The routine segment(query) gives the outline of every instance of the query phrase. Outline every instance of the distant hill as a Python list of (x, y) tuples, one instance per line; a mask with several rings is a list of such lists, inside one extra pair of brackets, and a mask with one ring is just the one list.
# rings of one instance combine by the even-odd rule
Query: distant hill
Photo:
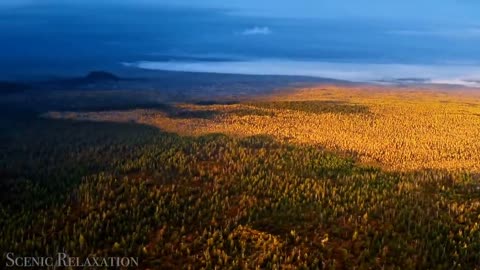
[(112, 73), (104, 71), (92, 71), (84, 76), (65, 78), (54, 78), (43, 81), (27, 81), (23, 82), (9, 81), (0, 81), (0, 95), (14, 94), (29, 90), (77, 90), (106, 89), (116, 89), (121, 81), (129, 81), (129, 79), (124, 79)]
[(92, 71), (84, 76), (79, 77), (63, 78), (52, 79), (47, 81), (42, 82), (38, 82), (32, 85), (32, 88), (43, 90), (72, 90), (77, 89), (88, 90), (100, 88), (109, 89), (115, 89), (118, 83), (123, 80), (123, 79), (109, 72), (103, 71)]
[(111, 73), (104, 71), (93, 71), (89, 73), (84, 78), (85, 80), (90, 81), (96, 82), (103, 81), (119, 81), (120, 79), (119, 77)]
[(26, 90), (30, 89), (30, 86), (26, 84), (14, 82), (4, 81), (0, 81), (0, 95), (4, 95), (16, 93), (25, 91)]

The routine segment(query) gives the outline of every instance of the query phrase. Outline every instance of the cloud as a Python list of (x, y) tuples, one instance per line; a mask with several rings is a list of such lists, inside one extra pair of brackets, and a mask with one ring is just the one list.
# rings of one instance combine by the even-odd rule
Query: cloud
[(246, 29), (240, 33), (243, 35), (268, 35), (272, 33), (272, 32), (269, 27), (262, 27), (254, 26), (256, 27)]

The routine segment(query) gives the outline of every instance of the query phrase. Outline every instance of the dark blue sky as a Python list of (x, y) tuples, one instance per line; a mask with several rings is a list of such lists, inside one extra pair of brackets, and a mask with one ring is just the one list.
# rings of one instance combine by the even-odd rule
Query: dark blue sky
[(305, 0), (289, 1), (267, 0), (258, 1), (254, 0), (205, 0), (201, 1), (193, 0), (107, 0), (101, 1), (89, 0), (3, 0), (0, 3), (0, 8), (27, 8), (41, 3), (46, 4), (82, 5), (99, 5), (100, 1), (104, 5), (113, 5), (160, 6), (166, 5), (184, 7), (218, 8), (249, 15), (256, 15), (272, 17), (311, 18), (323, 18), (345, 16), (350, 17), (379, 18), (405, 20), (413, 20), (435, 21), (439, 23), (449, 22), (454, 23), (460, 22), (479, 23), (478, 11), (480, 7), (480, 2), (473, 0), (405, 0), (401, 1), (387, 0)]
[(54, 74), (60, 72), (82, 72), (92, 69), (113, 69), (124, 62), (147, 61), (207, 61), (267, 59), (276, 59), (344, 63), (442, 64), (475, 64), (480, 62), (480, 17), (475, 14), (480, 8), (480, 2), (471, 0), (411, 0), (397, 1), (375, 0), (299, 0), (295, 1), (213, 0), (196, 1), (192, 0), (159, 1), (147, 0), (116, 0), (104, 1), (82, 0), (1, 0), (0, 5), (0, 70), (2, 77), (22, 74)]

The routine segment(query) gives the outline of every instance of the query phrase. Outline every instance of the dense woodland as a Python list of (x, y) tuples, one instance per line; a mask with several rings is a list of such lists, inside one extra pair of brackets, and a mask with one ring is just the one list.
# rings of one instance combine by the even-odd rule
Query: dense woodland
[(475, 269), (480, 267), (480, 191), (476, 183), (478, 176), (469, 173), (439, 171), (389, 172), (359, 164), (352, 159), (342, 157), (313, 146), (302, 146), (278, 142), (267, 136), (233, 138), (220, 134), (192, 137), (163, 132), (157, 128), (128, 123), (99, 123), (80, 121), (43, 119), (29, 114), (10, 113), (2, 113), (2, 127), (0, 139), (0, 251), (33, 256), (46, 256), (62, 251), (79, 256), (95, 255), (99, 256), (122, 255), (139, 257), (142, 268), (163, 269), (256, 269)]

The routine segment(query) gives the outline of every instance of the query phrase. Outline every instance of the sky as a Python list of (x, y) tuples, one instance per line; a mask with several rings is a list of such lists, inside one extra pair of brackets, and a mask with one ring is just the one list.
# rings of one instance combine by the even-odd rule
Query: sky
[[(451, 78), (436, 78), (461, 80), (460, 71), (465, 72), (463, 77), (473, 80), (477, 79), (477, 65), (480, 61), (480, 16), (476, 15), (480, 7), (480, 2), (472, 0), (298, 0), (294, 1), (254, 0), (107, 0), (103, 1), (85, 0), (1, 0), (0, 5), (0, 70), (0, 78), (22, 74), (55, 74), (61, 72), (79, 73), (94, 69), (112, 69), (126, 64), (131, 67), (136, 63), (155, 62), (172, 63), (171, 68), (192, 66), (177, 63), (201, 63), (206, 67), (220, 62), (224, 64), (238, 62), (226, 70), (238, 70), (239, 62), (261, 63), (258, 68), (267, 69), (266, 60), (293, 66), (298, 63), (298, 67), (309, 68), (308, 74), (353, 74), (360, 65), (375, 68), (379, 65), (391, 65), (392, 70), (397, 70), (399, 65), (425, 66), (417, 70), (427, 70), (425, 77), (436, 75), (446, 77), (445, 65), (451, 66), (452, 72)], [(325, 63), (331, 63), (332, 72), (319, 72), (310, 69), (329, 69)], [(437, 72), (429, 72), (441, 65), (443, 70)], [(309, 61), (320, 63), (316, 65), (302, 64)], [(383, 76), (392, 77), (392, 72), (388, 72)], [(254, 65), (247, 66), (255, 73)], [(164, 64), (152, 66), (169, 67)], [(369, 74), (376, 74), (373, 69)], [(398, 74), (403, 77), (409, 74)]]
[(477, 12), (480, 7), (479, 1), (467, 0), (405, 0), (401, 1), (391, 0), (309, 0), (287, 1), (263, 0), (264, 1), (244, 0), (233, 0), (229, 1), (215, 0), (200, 1), (184, 0), (178, 0), (176, 1), (164, 1), (172, 5), (219, 7), (232, 10), (242, 14), (251, 14), (274, 17), (309, 18), (342, 17), (352, 17), (382, 19), (409, 20), (429, 21), (433, 20), (442, 23), (447, 21), (462, 20), (466, 22), (478, 22)]
[(480, 7), (480, 3), (475, 0), (405, 0), (401, 1), (391, 0), (299, 0), (295, 1), (275, 0), (204, 0), (200, 1), (196, 0), (106, 0), (102, 1), (88, 0), (1, 0), (0, 8), (4, 9), (21, 8), (26, 8), (38, 5), (68, 5), (72, 6), (79, 5), (109, 5), (113, 6), (130, 5), (151, 7), (172, 6), (195, 8), (211, 8), (224, 9), (237, 14), (271, 17), (306, 18), (353, 17), (376, 19), (432, 21), (440, 23), (456, 23), (460, 22), (471, 23), (479, 23), (480, 19), (477, 15)]

